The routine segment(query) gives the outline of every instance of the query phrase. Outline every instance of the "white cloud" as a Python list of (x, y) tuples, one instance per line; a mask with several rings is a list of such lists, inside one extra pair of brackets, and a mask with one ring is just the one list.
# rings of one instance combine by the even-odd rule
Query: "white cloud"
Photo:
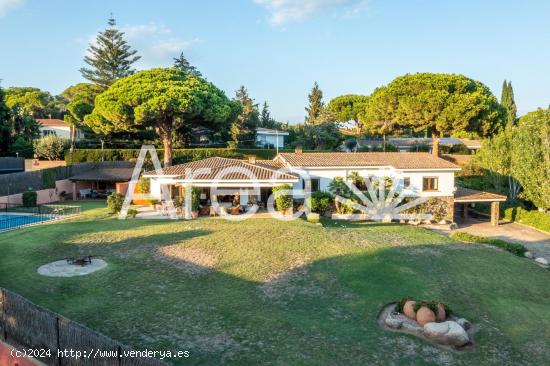
[(268, 20), (272, 25), (279, 26), (289, 22), (297, 22), (302, 21), (322, 13), (331, 11), (336, 12), (342, 11), (342, 15), (347, 17), (356, 14), (365, 8), (367, 0), (277, 0), (253, 0), (258, 4), (266, 8), (270, 13)]
[(0, 17), (5, 15), (10, 11), (23, 5), (27, 0), (0, 0)]
[[(187, 50), (193, 45), (202, 41), (198, 38), (186, 39), (174, 34), (173, 30), (163, 25), (152, 22), (146, 24), (128, 25), (120, 26), (119, 29), (125, 33), (124, 37), (131, 47), (137, 51), (141, 58), (136, 65), (139, 68), (148, 68), (162, 66), (170, 66), (173, 62), (173, 58), (178, 56), (183, 51)], [(97, 33), (89, 36), (88, 43), (95, 44), (95, 40)]]

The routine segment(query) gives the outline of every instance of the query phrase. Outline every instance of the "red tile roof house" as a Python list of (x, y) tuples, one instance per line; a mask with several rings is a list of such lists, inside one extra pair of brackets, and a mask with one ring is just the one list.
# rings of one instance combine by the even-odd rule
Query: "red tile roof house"
[[(40, 126), (39, 128), (41, 136), (54, 135), (58, 136), (63, 138), (70, 139), (70, 135), (72, 126), (64, 120), (58, 119), (36, 119)], [(75, 138), (77, 141), (83, 138), (83, 134), (78, 130), (76, 132)]]
[[(454, 173), (462, 169), (457, 165), (428, 153), (391, 152), (381, 153), (309, 152), (297, 151), (293, 153), (280, 153), (272, 160), (243, 160), (214, 157), (165, 168), (160, 175), (155, 172), (148, 172), (143, 176), (151, 178), (151, 194), (160, 200), (161, 184), (167, 184), (173, 197), (181, 195), (182, 187), (189, 185), (201, 188), (201, 199), (206, 200), (231, 200), (231, 197), (211, 197), (210, 188), (215, 186), (233, 189), (233, 195), (238, 195), (241, 206), (245, 207), (252, 202), (263, 203), (264, 207), (273, 187), (283, 184), (290, 184), (297, 190), (304, 188), (304, 179), (291, 171), (299, 169), (306, 172), (311, 178), (311, 191), (327, 191), (332, 180), (337, 177), (347, 178), (351, 172), (356, 172), (363, 177), (391, 177), (402, 184), (405, 195), (411, 197), (436, 197), (447, 202), (448, 220), (453, 221), (455, 196), (459, 192), (455, 187)], [(477, 197), (483, 202), (503, 201), (506, 197), (498, 196), (491, 196), (490, 201), (480, 192), (471, 192), (461, 204), (476, 202)], [(260, 186), (260, 194), (249, 194), (253, 185)], [(278, 176), (275, 171), (281, 167), (288, 170)], [(197, 175), (190, 178), (185, 177), (186, 172)], [(224, 170), (232, 169), (232, 173), (223, 175)], [(209, 173), (196, 174), (205, 168)]]

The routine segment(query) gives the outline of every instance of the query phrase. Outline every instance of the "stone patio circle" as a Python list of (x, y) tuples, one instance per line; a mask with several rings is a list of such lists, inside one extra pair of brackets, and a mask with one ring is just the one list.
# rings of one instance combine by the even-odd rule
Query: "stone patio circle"
[(91, 263), (84, 266), (70, 264), (65, 260), (61, 260), (53, 262), (40, 266), (37, 271), (40, 275), (51, 277), (71, 277), (87, 275), (102, 269), (107, 266), (107, 262), (101, 259), (92, 258)]

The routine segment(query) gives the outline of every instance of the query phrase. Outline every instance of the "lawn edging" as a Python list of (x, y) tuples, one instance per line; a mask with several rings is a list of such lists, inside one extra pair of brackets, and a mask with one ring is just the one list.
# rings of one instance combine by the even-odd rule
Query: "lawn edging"
[(520, 257), (524, 257), (526, 252), (529, 250), (524, 246), (522, 244), (509, 242), (504, 240), (478, 236), (464, 232), (460, 231), (455, 231), (450, 234), (450, 238), (459, 241), (470, 243), (479, 243), (491, 245), (500, 248)]

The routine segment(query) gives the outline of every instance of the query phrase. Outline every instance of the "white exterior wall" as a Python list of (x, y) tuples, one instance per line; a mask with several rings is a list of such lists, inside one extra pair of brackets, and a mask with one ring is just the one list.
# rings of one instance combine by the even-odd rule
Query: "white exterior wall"
[[(405, 190), (405, 194), (412, 196), (433, 197), (454, 196), (454, 171), (428, 171), (406, 170), (396, 170), (391, 167), (385, 168), (372, 168), (368, 169), (346, 168), (333, 168), (329, 169), (323, 168), (311, 168), (303, 169), (313, 178), (320, 178), (320, 190), (327, 191), (330, 183), (335, 177), (341, 177), (345, 179), (352, 171), (356, 171), (363, 177), (375, 176), (382, 177), (388, 176), (400, 179), (406, 177), (410, 177), (410, 189)], [(438, 177), (438, 191), (422, 191), (423, 177)], [(160, 179), (151, 178), (150, 187), (152, 196), (160, 198), (161, 194), (160, 188), (161, 184)], [(302, 190), (302, 180), (293, 184), (293, 188), (297, 190)], [(238, 186), (237, 184), (232, 186)]]
[[(39, 128), (41, 136), (45, 136), (49, 134), (53, 134), (59, 137), (61, 137), (69, 140), (71, 136), (70, 135), (70, 127), (50, 126), (44, 126), (46, 127), (41, 127)], [(82, 137), (82, 133), (81, 132), (77, 130), (76, 132), (75, 139), (79, 141)]]
[[(382, 177), (388, 176), (400, 179), (406, 177), (410, 177), (410, 188), (404, 192), (408, 195), (421, 196), (425, 197), (444, 196), (452, 196), (454, 192), (454, 171), (414, 171), (410, 170), (406, 171), (396, 170), (390, 167), (377, 169), (375, 168), (368, 169), (346, 168), (334, 168), (330, 169), (318, 168), (305, 168), (304, 170), (309, 174), (312, 179), (316, 178), (320, 178), (320, 190), (324, 191), (328, 191), (328, 187), (330, 183), (334, 178), (339, 177), (346, 179), (349, 174), (353, 171), (358, 172), (360, 176), (365, 177), (373, 176)], [(422, 191), (423, 177), (438, 177), (438, 191)], [(302, 189), (302, 181), (294, 184), (294, 189)]]
[(272, 145), (276, 147), (283, 148), (284, 146), (284, 140), (285, 136), (283, 135), (278, 135), (278, 136), (270, 134), (257, 133), (256, 137), (257, 145), (262, 146), (266, 144), (268, 144)]

